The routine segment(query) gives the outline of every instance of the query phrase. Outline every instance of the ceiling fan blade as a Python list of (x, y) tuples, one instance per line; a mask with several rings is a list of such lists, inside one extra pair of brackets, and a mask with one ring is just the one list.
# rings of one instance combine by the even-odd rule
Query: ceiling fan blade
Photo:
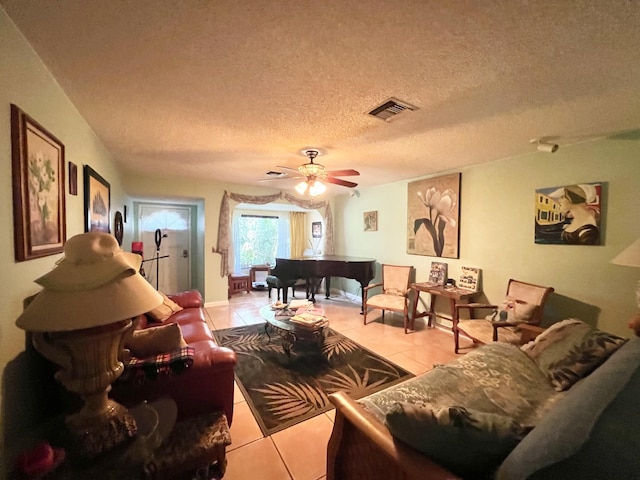
[(337, 178), (332, 177), (328, 177), (321, 181), (323, 181), (334, 184), (351, 188), (355, 187), (359, 184), (352, 182), (348, 181)]
[(357, 171), (352, 169), (345, 169), (343, 170), (335, 170), (327, 171), (326, 174), (332, 176), (357, 176), (361, 174)]
[(261, 182), (272, 182), (278, 180), (299, 180), (302, 178), (306, 178), (300, 174), (296, 175), (292, 175), (286, 174), (280, 177), (264, 178), (260, 178), (256, 181)]
[(295, 173), (300, 174), (298, 168), (292, 168), (284, 166), (278, 166), (275, 168), (282, 169), (297, 172)]

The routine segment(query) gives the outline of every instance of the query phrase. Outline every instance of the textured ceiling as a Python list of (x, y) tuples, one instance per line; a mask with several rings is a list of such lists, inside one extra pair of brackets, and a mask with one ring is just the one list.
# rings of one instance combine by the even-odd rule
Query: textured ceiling
[[(348, 178), (368, 187), (459, 168), (535, 151), (530, 138), (549, 137), (561, 146), (640, 128), (640, 4), (635, 0), (480, 1), (300, 0), (263, 1), (155, 0), (0, 0), (1, 4), (124, 170), (155, 173), (161, 172), (247, 184), (288, 188), (296, 184), (292, 179), (256, 183), (278, 165), (294, 167), (306, 161), (299, 151), (314, 146), (325, 153), (317, 160), (329, 169), (354, 168), (362, 175)], [(384, 122), (365, 113), (393, 96), (420, 108)], [(343, 193), (342, 187), (333, 187), (328, 194)]]

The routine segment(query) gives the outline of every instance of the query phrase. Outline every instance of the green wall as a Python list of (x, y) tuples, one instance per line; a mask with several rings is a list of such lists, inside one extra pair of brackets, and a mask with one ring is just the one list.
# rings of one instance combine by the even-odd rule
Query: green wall
[[(555, 155), (537, 152), (461, 170), (460, 259), (442, 259), (449, 265), (449, 277), (458, 279), (461, 266), (481, 267), (484, 298), (500, 304), (509, 278), (553, 286), (557, 292), (551, 299), (546, 313), (549, 321), (575, 316), (612, 333), (628, 336), (627, 322), (636, 311), (634, 292), (640, 269), (609, 264), (610, 260), (640, 236), (640, 219), (638, 207), (640, 203), (640, 135), (629, 134), (560, 148)], [(410, 264), (417, 268), (417, 281), (426, 281), (432, 257), (406, 254), (407, 204), (407, 181), (361, 190), (360, 197), (341, 196), (335, 201), (336, 251), (344, 254), (377, 258), (379, 263)], [(534, 243), (534, 191), (539, 188), (600, 181), (603, 185), (603, 246), (538, 245)], [(378, 232), (364, 232), (362, 226), (363, 211), (378, 210)], [(358, 286), (349, 281), (344, 288), (354, 295), (358, 290)], [(438, 303), (437, 310), (446, 311), (449, 305)]]
[(84, 231), (82, 167), (87, 163), (111, 183), (112, 213), (121, 208), (126, 199), (118, 171), (113, 164), (110, 155), (41, 61), (0, 7), (0, 57), (2, 61), (0, 77), (0, 201), (0, 224), (4, 226), (0, 234), (0, 254), (1, 258), (0, 279), (2, 290), (0, 305), (0, 370), (2, 377), (2, 387), (0, 399), (0, 450), (5, 452), (4, 439), (20, 431), (22, 426), (29, 423), (29, 415), (25, 414), (37, 400), (31, 395), (33, 378), (26, 367), (24, 356), (24, 333), (13, 324), (21, 311), (23, 299), (39, 290), (33, 280), (50, 270), (61, 255), (57, 255), (21, 262), (15, 262), (13, 236), (10, 104), (15, 104), (32, 117), (61, 141), (65, 147), (66, 161), (74, 162), (78, 167), (78, 196), (70, 196), (66, 184), (66, 228), (67, 238)]

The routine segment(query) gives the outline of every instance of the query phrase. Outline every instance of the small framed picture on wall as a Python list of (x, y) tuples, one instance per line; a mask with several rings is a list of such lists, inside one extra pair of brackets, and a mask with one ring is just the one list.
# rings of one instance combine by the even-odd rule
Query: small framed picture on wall
[(322, 236), (322, 223), (320, 222), (312, 222), (312, 237), (315, 238), (321, 238)]
[(377, 211), (371, 211), (367, 212), (364, 212), (363, 216), (364, 226), (364, 231), (377, 231), (378, 228)]

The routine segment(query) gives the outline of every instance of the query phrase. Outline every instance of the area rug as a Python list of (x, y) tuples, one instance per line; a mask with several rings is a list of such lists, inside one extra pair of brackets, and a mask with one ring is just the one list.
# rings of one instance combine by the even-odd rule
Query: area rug
[(290, 360), (285, 354), (280, 337), (272, 333), (270, 338), (265, 334), (264, 323), (214, 331), (218, 344), (233, 349), (238, 357), (238, 364), (235, 371), (236, 379), (265, 437), (334, 408), (328, 398), (329, 393), (344, 390), (355, 400), (414, 376), (410, 373), (333, 330), (329, 328), (322, 348), (311, 343), (298, 342), (292, 347)]

